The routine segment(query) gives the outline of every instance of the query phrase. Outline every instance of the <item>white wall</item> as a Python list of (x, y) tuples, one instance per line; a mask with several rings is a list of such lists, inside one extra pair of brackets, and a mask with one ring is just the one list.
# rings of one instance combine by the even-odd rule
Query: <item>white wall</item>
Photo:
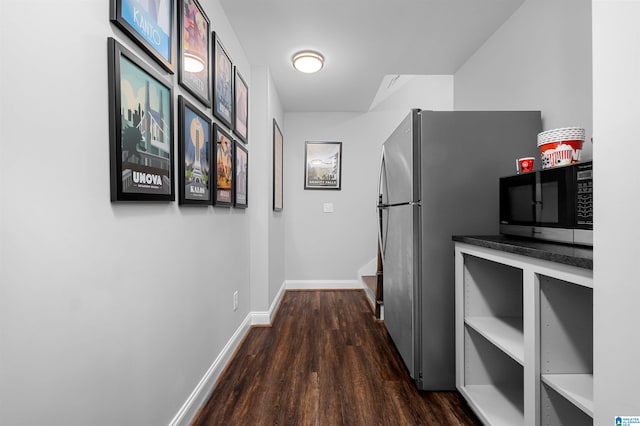
[[(107, 37), (114, 36), (155, 68), (160, 69), (124, 35), (109, 23), (109, 2), (70, 0), (63, 2), (29, 1), (19, 7), (3, 10), (0, 47), (4, 61), (1, 67), (0, 190), (1, 213), (0, 232), (0, 423), (8, 425), (160, 425), (169, 423), (250, 310), (250, 274), (247, 266), (250, 243), (250, 211), (204, 207), (179, 208), (177, 203), (109, 203), (109, 171)], [(251, 88), (251, 68), (217, 0), (202, 1), (212, 23)], [(232, 312), (232, 291), (240, 291), (240, 310)], [(179, 90), (176, 75), (166, 78), (176, 86), (175, 112)]]
[(638, 140), (638, 118), (640, 114), (640, 58), (638, 54), (640, 35), (640, 1), (610, 1), (598, 0), (593, 3), (594, 133), (597, 139), (594, 148), (595, 169), (594, 282), (594, 343), (595, 425), (614, 424), (614, 416), (640, 416), (640, 392), (638, 386), (640, 379), (640, 345), (638, 341), (638, 302), (640, 298), (640, 265), (638, 253), (640, 199), (637, 195), (640, 182), (635, 162), (640, 156), (640, 144)]
[(283, 145), (287, 144), (286, 133), (286, 124), (284, 120), (284, 114), (275, 85), (269, 74), (268, 83), (268, 95), (269, 104), (267, 109), (270, 113), (267, 119), (266, 127), (267, 141), (265, 145), (267, 148), (268, 158), (264, 160), (268, 167), (267, 175), (271, 178), (266, 180), (269, 184), (269, 198), (264, 210), (269, 212), (269, 248), (268, 252), (269, 260), (269, 305), (273, 303), (276, 296), (285, 281), (285, 229), (286, 211), (273, 212), (273, 119), (277, 120), (278, 126), (283, 134)]
[[(286, 213), (285, 230), (285, 275), (287, 280), (298, 281), (328, 280), (347, 281), (359, 279), (356, 271), (376, 256), (377, 244), (377, 190), (381, 145), (412, 108), (451, 110), (453, 105), (453, 81), (451, 76), (436, 76), (432, 78), (418, 78), (410, 81), (407, 87), (412, 90), (399, 90), (377, 105), (375, 110), (363, 113), (285, 113), (286, 126), (284, 155), (285, 161), (284, 209)], [(343, 143), (342, 190), (304, 190), (304, 158), (306, 141), (337, 141)], [(334, 213), (323, 213), (323, 203), (334, 203)], [(415, 93), (425, 93), (419, 100), (415, 100)], [(425, 87), (434, 89), (424, 91)]]
[(252, 133), (250, 144), (250, 166), (249, 177), (251, 188), (249, 199), (252, 222), (251, 241), (251, 265), (252, 311), (264, 312), (269, 308), (284, 281), (284, 221), (283, 212), (272, 212), (273, 184), (272, 170), (273, 154), (272, 125), (274, 117), (284, 133), (284, 128), (282, 107), (268, 68), (264, 66), (253, 66), (252, 71), (252, 85), (250, 95), (252, 100), (250, 129)]
[[(487, 109), (492, 110), (542, 110), (543, 130), (574, 126), (584, 127), (589, 140), (592, 134), (591, 2), (582, 0), (527, 0), (465, 64), (455, 73), (455, 110)], [(592, 144), (588, 142), (583, 145), (583, 160), (592, 159)]]

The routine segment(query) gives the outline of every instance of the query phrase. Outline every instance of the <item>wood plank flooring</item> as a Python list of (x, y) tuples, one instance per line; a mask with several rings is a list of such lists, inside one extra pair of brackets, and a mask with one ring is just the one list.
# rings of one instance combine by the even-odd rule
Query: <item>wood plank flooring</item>
[(417, 392), (382, 323), (375, 321), (363, 290), (349, 291), (286, 291), (272, 327), (255, 327), (250, 330), (223, 374), (209, 400), (194, 419), (193, 426), (212, 425), (481, 425), (458, 392)]

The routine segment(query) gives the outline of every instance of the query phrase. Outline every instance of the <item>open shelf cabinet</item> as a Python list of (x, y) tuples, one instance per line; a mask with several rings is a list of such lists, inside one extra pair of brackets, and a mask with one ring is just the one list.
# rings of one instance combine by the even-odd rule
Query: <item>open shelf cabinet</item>
[(458, 389), (482, 421), (488, 425), (593, 425), (593, 316), (592, 271), (456, 242), (456, 380)]

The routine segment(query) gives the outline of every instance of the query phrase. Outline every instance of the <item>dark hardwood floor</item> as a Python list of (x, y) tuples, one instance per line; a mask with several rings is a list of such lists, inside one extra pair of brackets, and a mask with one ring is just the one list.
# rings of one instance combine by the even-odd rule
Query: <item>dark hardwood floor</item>
[(272, 327), (255, 327), (250, 330), (221, 377), (211, 397), (195, 418), (193, 425), (478, 425), (481, 424), (457, 392), (417, 392), (382, 323), (375, 321), (363, 291), (349, 291), (289, 291), (285, 293)]

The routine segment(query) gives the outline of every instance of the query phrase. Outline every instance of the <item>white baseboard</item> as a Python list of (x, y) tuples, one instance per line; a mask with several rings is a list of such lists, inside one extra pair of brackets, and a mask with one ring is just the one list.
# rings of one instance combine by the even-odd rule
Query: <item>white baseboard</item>
[(279, 306), (286, 289), (285, 281), (283, 282), (268, 311), (264, 312), (256, 311), (252, 312), (252, 325), (260, 325), (269, 326), (273, 323), (273, 318)]
[(259, 325), (270, 326), (286, 290), (357, 289), (363, 289), (363, 283), (357, 280), (315, 280), (293, 281), (286, 280), (282, 285), (268, 311), (258, 311), (250, 312), (214, 361), (189, 397), (169, 424), (169, 426), (188, 426), (194, 418), (199, 410), (206, 402), (210, 396), (221, 374), (252, 325)]
[(284, 283), (287, 290), (321, 290), (344, 289), (363, 289), (363, 283), (358, 280), (286, 280)]
[(169, 426), (186, 426), (190, 424), (196, 415), (199, 409), (206, 403), (219, 379), (222, 372), (229, 362), (232, 356), (242, 341), (252, 325), (261, 325), (270, 326), (286, 289), (284, 282), (267, 312), (250, 312), (220, 353), (181, 408), (169, 424)]
[(230, 360), (233, 354), (250, 328), (251, 322), (251, 314), (250, 312), (214, 361), (196, 387), (178, 412), (169, 424), (171, 426), (187, 426), (193, 419), (202, 405), (207, 401), (219, 378), (222, 372)]

